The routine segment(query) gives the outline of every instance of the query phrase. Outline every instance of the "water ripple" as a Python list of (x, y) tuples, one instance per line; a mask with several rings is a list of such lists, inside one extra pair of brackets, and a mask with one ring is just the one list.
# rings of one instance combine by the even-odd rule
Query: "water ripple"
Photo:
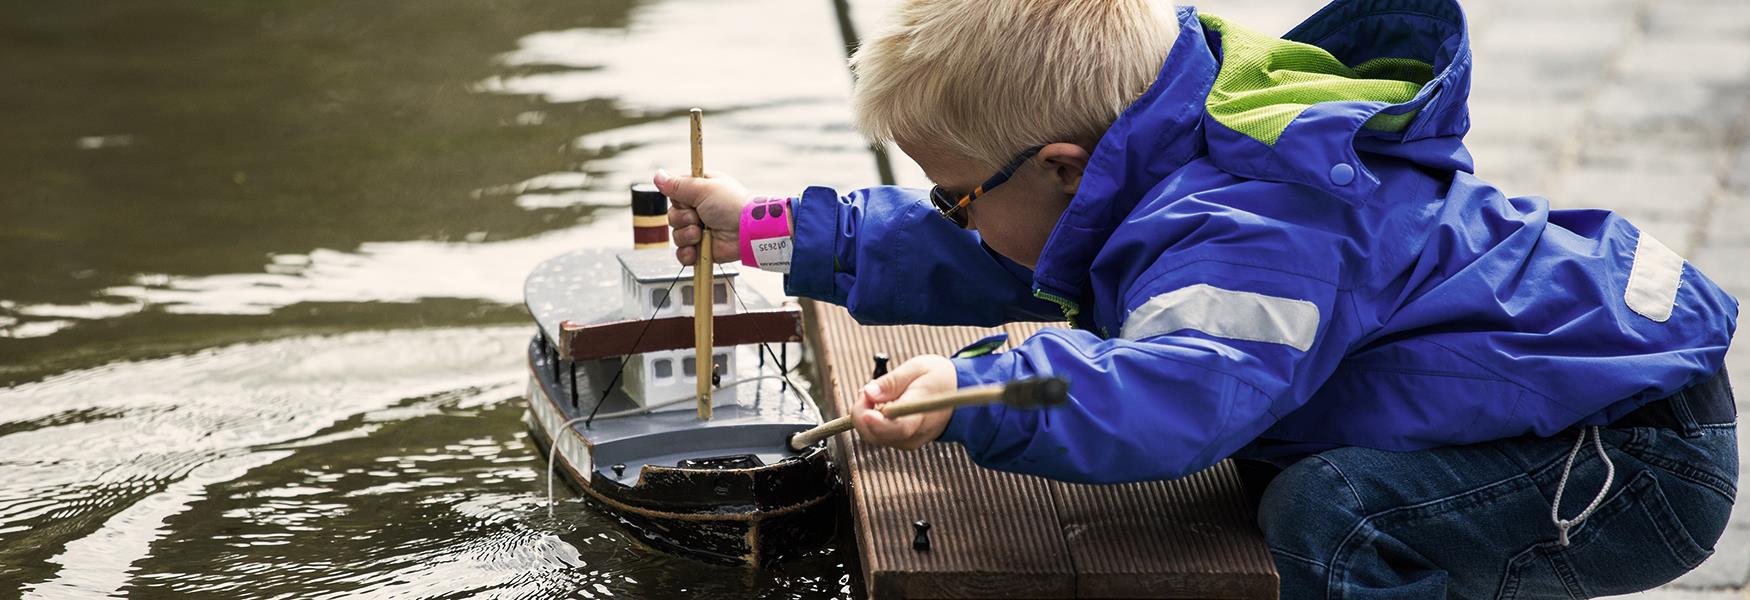
[[(151, 556), (150, 548), (167, 534), (164, 524), (203, 501), (210, 487), (235, 480), (248, 472), (294, 455), (294, 451), (260, 448), (321, 435), (331, 429), (363, 426), (363, 415), (410, 404), (409, 400), (449, 391), (448, 402), (471, 400), (480, 389), (504, 390), (520, 376), (516, 352), (525, 333), (520, 327), (494, 330), (445, 330), (356, 334), (232, 346), (179, 357), (106, 366), (0, 391), (0, 404), (7, 407), (6, 433), (0, 436), (0, 531), (0, 562), (22, 566), (32, 594), (57, 595), (74, 590), (106, 594), (125, 587), (133, 564)], [(241, 520), (296, 525), (298, 514), (323, 516), (304, 506), (303, 511), (271, 510), (273, 519), (246, 513)], [(266, 502), (298, 502), (282, 493), (263, 495)]]

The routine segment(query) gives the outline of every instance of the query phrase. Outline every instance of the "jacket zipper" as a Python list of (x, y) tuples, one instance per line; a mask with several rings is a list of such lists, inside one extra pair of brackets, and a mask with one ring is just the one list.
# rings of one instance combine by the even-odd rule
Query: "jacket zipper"
[(1071, 326), (1075, 326), (1076, 318), (1080, 311), (1078, 304), (1066, 298), (1036, 288), (1033, 292), (1034, 296), (1057, 304), (1061, 311), (1065, 320), (1069, 322)]
[[(1076, 318), (1080, 313), (1079, 305), (1073, 301), (1036, 288), (1033, 293), (1038, 298), (1050, 301), (1057, 304), (1069, 326), (1073, 328), (1080, 328)], [(1112, 337), (1104, 326), (1098, 326), (1098, 332), (1101, 337), (1108, 339)]]

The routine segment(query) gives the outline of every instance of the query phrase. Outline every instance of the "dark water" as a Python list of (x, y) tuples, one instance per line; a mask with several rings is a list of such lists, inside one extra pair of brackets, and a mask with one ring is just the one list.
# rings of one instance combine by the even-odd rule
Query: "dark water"
[[(131, 1), (14, 4), (0, 22), (0, 277), (0, 597), (626, 597), (848, 598), (858, 593), (853, 552), (833, 546), (768, 571), (712, 566), (644, 548), (566, 492), (553, 519), (544, 510), (543, 466), (521, 425), (522, 345), (530, 331), (519, 300), (522, 276), (540, 259), (577, 247), (624, 247), (631, 242), (624, 187), (659, 166), (686, 166), (686, 107), (707, 109), (707, 166), (735, 173), (756, 190), (792, 194), (806, 184), (867, 184), (877, 179), (876, 163), (848, 125), (843, 43), (833, 3), (823, 1), (379, 0)], [(747, 283), (775, 292), (777, 281), (754, 274)]]

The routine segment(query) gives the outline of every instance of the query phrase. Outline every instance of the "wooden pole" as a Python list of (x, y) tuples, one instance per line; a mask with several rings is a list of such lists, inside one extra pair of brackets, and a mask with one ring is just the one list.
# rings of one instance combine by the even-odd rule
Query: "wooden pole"
[[(701, 238), (694, 268), (695, 346), (695, 370), (697, 397), (697, 415), (700, 420), (710, 420), (713, 412), (712, 401), (712, 376), (716, 370), (713, 360), (713, 278), (714, 268), (712, 247), (713, 235), (701, 219)], [(702, 110), (694, 107), (690, 111), (691, 165), (692, 177), (700, 178), (705, 176), (704, 170), (702, 142)]]
[[(882, 405), (878, 408), (887, 418), (896, 418), (907, 415), (967, 405), (985, 404), (997, 401), (1001, 397), (1002, 385), (993, 385), (967, 389), (917, 401), (903, 402), (890, 402)], [(847, 415), (839, 417), (815, 427), (795, 434), (789, 438), (788, 445), (791, 450), (798, 451), (836, 434), (852, 429), (851, 417)]]
[[(931, 411), (998, 402), (1020, 408), (1040, 408), (1058, 405), (1067, 401), (1067, 382), (1056, 378), (1036, 378), (1001, 384), (978, 386), (909, 401), (884, 403), (877, 408), (886, 418), (895, 418)], [(851, 429), (850, 415), (846, 415), (793, 435), (786, 441), (790, 450), (799, 451), (821, 440)]]

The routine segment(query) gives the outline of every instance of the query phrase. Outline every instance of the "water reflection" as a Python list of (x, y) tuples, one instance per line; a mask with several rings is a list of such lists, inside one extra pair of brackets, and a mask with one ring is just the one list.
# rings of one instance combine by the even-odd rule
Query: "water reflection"
[[(495, 402), (511, 395), (517, 361), (508, 354), (522, 344), (518, 330), (461, 330), (354, 335), (237, 346), (185, 356), (76, 372), (8, 390), (0, 447), (0, 530), (7, 530), (0, 551), (20, 581), (40, 581), (27, 588), (48, 596), (75, 589), (86, 593), (120, 589), (129, 579), (130, 569), (151, 563), (154, 547), (187, 531), (173, 524), (178, 516), (199, 512), (206, 523), (219, 511), (197, 506), (225, 496), (214, 490), (242, 479), (248, 472), (297, 455), (297, 451), (272, 445), (338, 432), (373, 433), (364, 415), (411, 402), (437, 407), (456, 400), (457, 390), (492, 391)], [(45, 498), (60, 498), (53, 511), (29, 510), (31, 502)]]
[(521, 364), (515, 359), (528, 330), (520, 328), (374, 333), (268, 342), (74, 373), (9, 390), (0, 439), (0, 564), (9, 565), (0, 577), (23, 584), (26, 597), (53, 598), (112, 594), (223, 593), (233, 597), (432, 597), (461, 594), (501, 597), (667, 597), (682, 589), (741, 597), (832, 597), (850, 594), (841, 552), (831, 548), (768, 572), (704, 565), (639, 546), (605, 516), (573, 500), (560, 505), (556, 518), (546, 517), (540, 459), (529, 446), (520, 421)]
[[(452, 6), (454, 22), (469, 22), (469, 36), (445, 31), (443, 45), (475, 59), (434, 64), (428, 38), (451, 17), (342, 25), (357, 36), (336, 40), (332, 31), (268, 25), (333, 23), (345, 8), (327, 3), (261, 7), (263, 24), (173, 3), (151, 11), (341, 45), (371, 58), (356, 68), (238, 89), (199, 78), (169, 90), (84, 82), (135, 100), (131, 133), (84, 135), (81, 154), (30, 156), (69, 178), (25, 177), (37, 196), (102, 206), (94, 212), (15, 210), (20, 219), (0, 236), (0, 384), (109, 360), (257, 338), (264, 333), (518, 320), (516, 281), (538, 259), (573, 247), (625, 244), (625, 187), (660, 166), (684, 168), (687, 152), (680, 110), (706, 103), (708, 166), (740, 176), (756, 190), (793, 194), (807, 184), (857, 185), (873, 179), (874, 161), (847, 124), (848, 75), (829, 3), (682, 1), (550, 6), (528, 0), (483, 15), (479, 6)], [(248, 36), (218, 37), (207, 47), (143, 52), (144, 69), (185, 70), (191, 63), (225, 74), (219, 57), (242, 47), (282, 62), (317, 60)], [(251, 137), (199, 135), (172, 116), (181, 101), (209, 95), (233, 96), (208, 115)], [(100, 22), (139, 17), (140, 8), (118, 6), (98, 13)], [(335, 109), (305, 114), (311, 93)], [(54, 236), (16, 235), (19, 222)], [(0, 200), (22, 210), (27, 193)], [(377, 310), (380, 303), (409, 303), (411, 309)], [(99, 180), (117, 187), (109, 193), (89, 189)], [(758, 16), (759, 27), (725, 27)]]
[[(0, 61), (0, 76), (21, 86), (27, 110), (0, 110), (0, 179), (12, 183), (0, 206), (0, 386), (0, 465), (0, 586), (33, 597), (199, 594), (232, 597), (846, 597), (854, 594), (849, 557), (834, 547), (764, 572), (703, 564), (643, 548), (599, 513), (573, 501), (546, 517), (540, 459), (528, 448), (517, 401), (527, 327), (519, 296), (523, 274), (544, 257), (579, 247), (629, 246), (626, 186), (662, 165), (679, 171), (687, 161), (684, 108), (706, 105), (708, 166), (737, 174), (756, 190), (793, 194), (806, 184), (856, 185), (874, 178), (874, 161), (849, 126), (841, 43), (829, 3), (583, 0), (428, 1), (358, 4), (341, 0), (272, 0), (236, 6), (171, 0), (34, 5), (0, 24), (0, 52), (33, 60)], [(775, 295), (777, 277), (749, 272), (742, 282)]]
[[(591, 178), (579, 173), (552, 173), (510, 185), (477, 191), (485, 199), (546, 208), (570, 206), (603, 207), (588, 224), (500, 242), (436, 241), (367, 242), (351, 253), (331, 250), (274, 255), (261, 272), (190, 277), (157, 274), (136, 277), (133, 285), (106, 288), (105, 295), (175, 314), (266, 315), (288, 306), (314, 302), (413, 302), (433, 298), (462, 298), (509, 305), (521, 303), (521, 280), (540, 260), (579, 247), (629, 247), (631, 242), (627, 187), (660, 167), (682, 168), (687, 151), (686, 117), (680, 115), (582, 137), (570, 144), (581, 152), (601, 157), (588, 165), (602, 174)], [(873, 173), (872, 160), (857, 134), (834, 122), (847, 118), (842, 102), (803, 102), (714, 113), (709, 118), (710, 131), (722, 140), (709, 148), (710, 164), (735, 174), (753, 189), (798, 194), (806, 181), (822, 184), (853, 185)], [(770, 295), (781, 294), (781, 279), (765, 273), (750, 273), (746, 283)]]
[[(533, 73), (486, 78), (478, 87), (498, 93), (535, 94), (549, 102), (563, 103), (607, 98), (633, 113), (666, 113), (706, 103), (723, 108), (760, 105), (795, 99), (837, 101), (842, 109), (849, 82), (831, 3), (784, 0), (745, 0), (734, 2), (707, 0), (672, 0), (641, 4), (633, 9), (626, 29), (579, 28), (537, 33), (520, 38), (517, 49), (500, 57), (501, 64)], [(724, 139), (707, 132), (708, 148)], [(757, 27), (735, 26), (756, 23)]]

